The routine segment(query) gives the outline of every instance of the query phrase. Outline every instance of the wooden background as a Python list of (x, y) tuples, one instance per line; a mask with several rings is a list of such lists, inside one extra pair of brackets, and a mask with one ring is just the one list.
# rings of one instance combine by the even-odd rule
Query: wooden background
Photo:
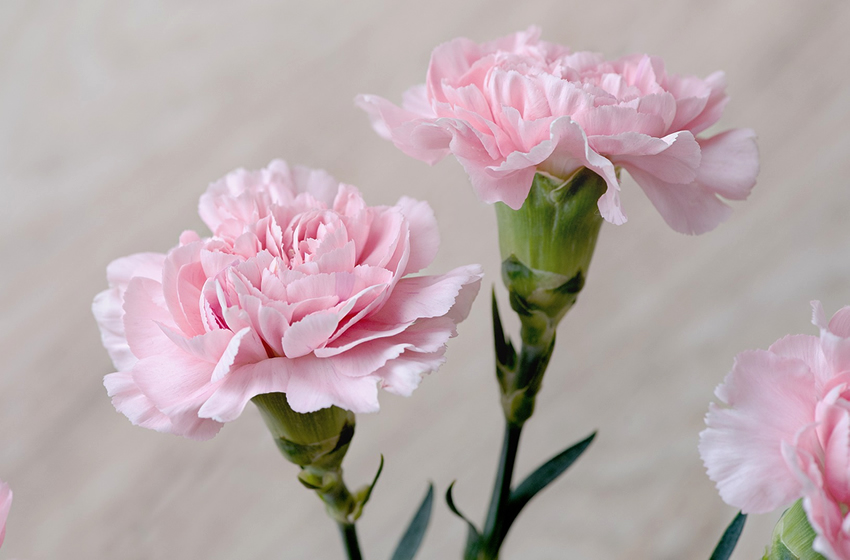
[[(850, 41), (848, 0), (648, 0), (633, 2), (607, 0), (278, 2), (62, 0), (1, 0), (0, 11), (0, 475), (16, 492), (2, 557), (35, 560), (263, 559), (342, 558), (336, 531), (316, 499), (295, 481), (296, 468), (280, 459), (256, 411), (251, 408), (210, 442), (198, 443), (134, 427), (112, 408), (100, 381), (112, 369), (89, 309), (93, 296), (106, 286), (105, 267), (112, 259), (138, 251), (167, 251), (183, 229), (205, 230), (195, 211), (206, 184), (236, 167), (259, 168), (275, 157), (325, 169), (360, 188), (370, 203), (394, 203), (403, 193), (429, 201), (436, 210), (444, 242), (433, 272), (478, 260), (487, 270), (485, 293), (498, 278), (499, 262), (493, 209), (475, 199), (462, 168), (451, 158), (430, 169), (377, 137), (351, 99), (359, 92), (375, 93), (397, 101), (405, 87), (423, 81), (431, 48), (460, 34), (483, 41), (538, 23), (546, 39), (609, 55), (644, 52), (664, 56), (670, 71), (702, 75), (726, 69), (732, 98), (720, 127), (751, 126), (759, 135), (763, 171), (752, 196), (718, 230), (697, 238), (670, 231), (630, 178), (622, 189), (628, 224), (603, 228), (586, 289), (561, 327), (559, 347), (520, 449), (519, 475), (596, 428), (600, 438), (567, 475), (531, 503), (507, 539), (504, 559), (705, 559), (735, 511), (720, 501), (700, 462), (695, 444), (713, 391), (740, 350), (765, 347), (786, 333), (811, 332), (809, 300), (821, 299), (829, 313), (850, 302)], [(387, 558), (431, 479), (441, 494), (457, 478), (456, 501), (474, 520), (482, 519), (501, 437), (500, 411), (493, 370), (487, 297), (481, 297), (450, 348), (449, 361), (408, 400), (384, 394), (380, 414), (362, 416), (346, 464), (349, 483), (356, 487), (371, 477), (383, 452), (387, 468), (358, 527), (367, 559)], [(466, 529), (439, 500), (420, 560), (459, 558)], [(777, 516), (765, 514), (749, 521), (736, 560), (759, 558)]]

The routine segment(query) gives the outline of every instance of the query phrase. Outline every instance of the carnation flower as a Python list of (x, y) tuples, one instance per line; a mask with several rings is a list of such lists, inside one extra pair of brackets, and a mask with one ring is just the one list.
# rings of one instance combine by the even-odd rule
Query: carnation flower
[(747, 512), (762, 513), (790, 504), (801, 497), (810, 522), (817, 534), (812, 548), (831, 559), (850, 560), (850, 438), (850, 306), (840, 309), (828, 323), (819, 302), (813, 302), (813, 323), (820, 328), (820, 336), (790, 335), (774, 343), (769, 349), (744, 352), (738, 355), (732, 370), (715, 392), (726, 407), (711, 405), (706, 421), (708, 428), (700, 435), (700, 452), (710, 477), (716, 483), (721, 496), (726, 502)]
[(443, 275), (411, 276), (432, 262), (439, 243), (436, 221), (428, 204), (404, 197), (394, 207), (368, 207), (355, 187), (338, 182), (326, 173), (275, 161), (262, 171), (237, 170), (211, 185), (200, 201), (200, 215), (214, 235), (207, 238), (188, 230), (167, 254), (143, 253), (115, 260), (106, 270), (110, 288), (96, 296), (93, 307), (103, 341), (118, 371), (105, 377), (105, 385), (116, 409), (140, 426), (197, 439), (212, 438), (224, 422), (235, 420), (254, 395), (283, 392), (292, 411), (306, 413), (334, 406), (357, 413), (378, 411), (377, 386), (399, 395), (411, 395), (423, 375), (442, 364), (447, 341), (467, 314), (479, 287), (481, 272), (477, 264), (458, 268)]
[(433, 164), (452, 152), (464, 166), (479, 197), (487, 203), (501, 201), (517, 211), (526, 199), (535, 173), (542, 172), (565, 181), (583, 166), (600, 175), (608, 187), (597, 205), (604, 219), (618, 225), (627, 220), (620, 206), (618, 170), (627, 169), (673, 230), (694, 234), (706, 232), (728, 217), (731, 210), (721, 199), (744, 200), (754, 185), (759, 166), (754, 132), (738, 128), (708, 137), (696, 137), (719, 120), (727, 100), (724, 75), (718, 71), (704, 79), (666, 73), (662, 59), (638, 54), (610, 61), (593, 52), (571, 52), (568, 48), (539, 40), (540, 29), (532, 28), (482, 45), (461, 37), (439, 46), (432, 53), (425, 84), (411, 88), (404, 94), (402, 108), (374, 95), (358, 95), (357, 104), (369, 113), (374, 129), (408, 155)]

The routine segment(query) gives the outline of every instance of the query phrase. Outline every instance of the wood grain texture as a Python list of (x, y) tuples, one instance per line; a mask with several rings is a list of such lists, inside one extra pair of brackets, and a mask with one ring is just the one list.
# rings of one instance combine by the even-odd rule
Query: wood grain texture
[[(210, 442), (196, 443), (134, 427), (112, 408), (100, 381), (112, 369), (90, 313), (91, 298), (104, 287), (107, 262), (135, 251), (166, 251), (183, 229), (205, 230), (195, 211), (206, 184), (236, 167), (258, 168), (275, 157), (327, 169), (340, 179), (359, 186), (370, 204), (393, 203), (402, 193), (429, 201), (437, 212), (444, 243), (432, 271), (479, 261), (498, 284), (499, 262), (493, 210), (475, 199), (461, 166), (449, 159), (430, 169), (377, 137), (351, 99), (361, 91), (399, 100), (404, 88), (422, 81), (432, 47), (459, 34), (483, 41), (538, 23), (547, 39), (613, 56), (644, 51), (664, 57), (671, 71), (701, 75), (724, 68), (732, 98), (720, 125), (753, 127), (759, 135), (763, 172), (749, 201), (736, 204), (732, 219), (708, 235), (687, 238), (670, 230), (629, 178), (622, 189), (628, 224), (603, 228), (586, 289), (559, 331), (560, 342), (533, 420), (526, 427), (518, 465), (520, 475), (596, 428), (600, 437), (567, 475), (530, 504), (507, 539), (504, 559), (618, 559), (683, 560), (706, 558), (735, 511), (723, 504), (703, 470), (695, 445), (712, 392), (740, 350), (766, 347), (785, 333), (813, 332), (808, 300), (821, 299), (829, 313), (850, 302), (850, 45), (850, 4), (845, 0), (648, 0), (630, 3), (613, 0), (279, 2), (60, 0), (2, 0), (0, 12), (0, 477), (10, 482), (16, 495), (2, 556), (40, 560), (309, 559), (342, 557), (337, 535), (317, 500), (295, 480), (295, 468), (280, 459), (256, 411), (251, 408)], [(366, 558), (387, 558), (431, 479), (440, 493), (456, 478), (456, 502), (475, 519), (483, 517), (501, 437), (500, 414), (493, 370), (487, 297), (482, 297), (450, 347), (448, 363), (407, 400), (383, 394), (380, 414), (361, 417), (347, 461), (347, 478), (354, 487), (369, 480), (383, 452), (387, 466), (359, 527)], [(439, 502), (420, 559), (459, 559), (465, 528)], [(759, 557), (776, 518), (751, 515), (735, 560)]]

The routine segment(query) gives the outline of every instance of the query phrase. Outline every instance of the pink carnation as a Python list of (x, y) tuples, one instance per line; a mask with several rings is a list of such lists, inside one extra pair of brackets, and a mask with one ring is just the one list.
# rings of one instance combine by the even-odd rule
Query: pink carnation
[(336, 181), (323, 171), (289, 166), (277, 160), (260, 172), (237, 170), (211, 185), (200, 200), (200, 215), (214, 235), (206, 239), (191, 231), (181, 234), (179, 245), (165, 254), (145, 253), (117, 259), (107, 269), (110, 288), (95, 297), (93, 309), (104, 343), (118, 371), (105, 377), (105, 385), (115, 407), (135, 424), (196, 439), (212, 438), (224, 423), (237, 418), (251, 398), (261, 393), (284, 392), (293, 410), (304, 413), (335, 405), (358, 413), (378, 411), (377, 386), (397, 394), (410, 395), (424, 374), (437, 368), (444, 360), (445, 344), (468, 313), (479, 287), (481, 272), (477, 265), (458, 268), (444, 275), (410, 276), (432, 262), (440, 242), (432, 209), (425, 203), (403, 197), (394, 207), (367, 207), (356, 188)]
[(413, 87), (404, 94), (401, 108), (378, 96), (360, 95), (356, 103), (368, 112), (375, 130), (408, 155), (433, 164), (452, 152), (466, 170), (479, 197), (486, 202), (500, 201), (518, 210), (528, 195), (534, 174), (539, 171), (565, 179), (581, 167), (588, 167), (606, 180), (608, 188), (597, 204), (604, 219), (620, 225), (627, 219), (620, 207), (617, 169), (627, 169), (671, 227), (683, 233), (704, 233), (728, 217), (731, 210), (719, 197), (738, 201), (747, 198), (758, 172), (758, 155), (753, 130), (734, 129), (709, 137), (695, 137), (718, 120), (727, 101), (724, 74), (717, 72), (704, 79), (667, 74), (660, 58), (634, 54), (610, 62), (594, 52), (571, 52), (565, 47), (539, 40), (540, 30), (534, 27), (482, 45), (461, 37), (437, 47), (432, 54), (425, 84)]
[(751, 513), (764, 513), (788, 505), (802, 497), (811, 524), (818, 533), (813, 548), (832, 560), (850, 560), (850, 502), (850, 306), (843, 308), (827, 323), (820, 302), (813, 302), (813, 323), (820, 328), (820, 336), (790, 335), (774, 343), (767, 351), (758, 350), (739, 353), (730, 373), (716, 391), (717, 396), (727, 407), (712, 404), (706, 419), (708, 427), (700, 436), (700, 452), (711, 479), (715, 481), (722, 498), (729, 504)]
[(6, 521), (12, 504), (13, 494), (9, 486), (4, 482), (0, 480), (0, 545), (1, 547), (5, 539), (6, 525)]

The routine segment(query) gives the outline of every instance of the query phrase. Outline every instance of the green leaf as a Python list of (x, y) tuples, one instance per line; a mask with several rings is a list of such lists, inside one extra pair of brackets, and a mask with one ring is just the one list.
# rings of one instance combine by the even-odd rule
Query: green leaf
[(382, 472), (384, 465), (384, 458), (381, 453), (379, 467), (371, 483), (363, 487), (357, 491), (355, 496), (356, 504), (353, 514), (353, 519), (356, 520), (362, 515), (363, 509), (370, 498), (373, 490)]
[(588, 447), (596, 435), (595, 430), (591, 435), (550, 459), (527, 477), (522, 483), (511, 492), (506, 527), (510, 526), (528, 502), (540, 491), (555, 480), (575, 462)]
[(728, 560), (733, 552), (743, 530), (747, 515), (739, 512), (727, 528), (721, 538), (718, 544), (712, 554), (709, 560)]
[(384, 465), (384, 458), (382, 453), (380, 459), (379, 467), (370, 485), (369, 485), (362, 502), (364, 506), (371, 496), (371, 494), (382, 472)]
[(391, 559), (392, 560), (413, 560), (420, 546), (429, 523), (431, 515), (434, 489), (433, 484), (429, 484), (429, 489), (418, 510), (411, 521), (406, 531), (398, 545)]
[(468, 527), (467, 543), (465, 548), (467, 552), (471, 550), (477, 550), (481, 542), (481, 536), (475, 525), (462, 514), (455, 505), (452, 496), (452, 491), (455, 481), (453, 481), (448, 488), (446, 494), (446, 501), (449, 508), (454, 514), (467, 523)]
[(511, 369), (515, 366), (516, 360), (516, 352), (510, 340), (506, 337), (504, 333), (497, 302), (494, 287), (492, 291), (492, 304), (493, 330), (496, 354), (497, 364), (505, 367)]

